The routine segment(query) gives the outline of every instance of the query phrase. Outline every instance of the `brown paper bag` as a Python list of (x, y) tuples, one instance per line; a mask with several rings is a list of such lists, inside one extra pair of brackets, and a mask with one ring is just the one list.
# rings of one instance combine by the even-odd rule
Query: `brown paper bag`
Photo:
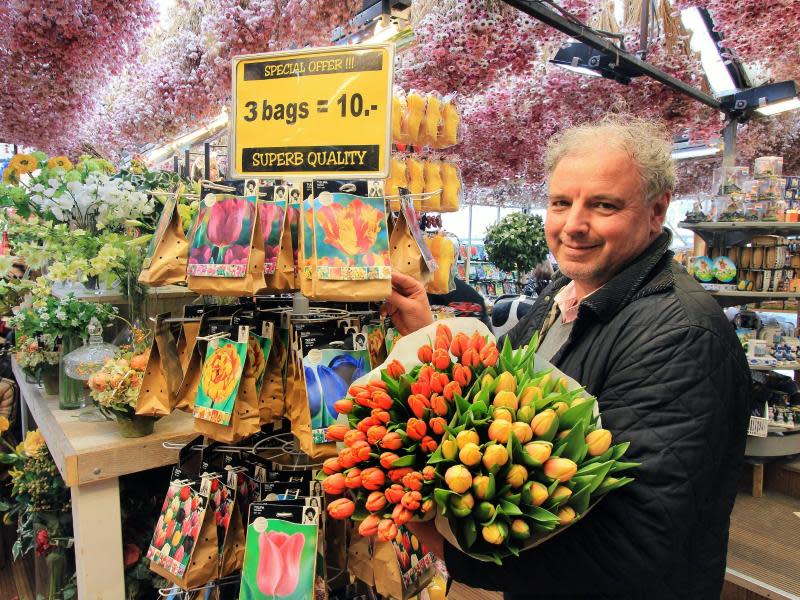
[(201, 354), (196, 338), (189, 353), (189, 358), (186, 365), (183, 378), (177, 394), (175, 408), (192, 414), (194, 411), (194, 405), (200, 382), (202, 369), (204, 358)]
[(290, 204), (284, 214), (284, 223), (281, 237), (280, 248), (275, 272), (271, 274), (265, 275), (266, 286), (269, 293), (276, 293), (287, 292), (295, 289), (295, 271), (293, 246), (290, 225), (292, 210)]
[[(434, 558), (432, 554), (423, 555), (419, 540), (415, 549), (411, 542), (412, 534), (404, 527), (400, 527), (398, 537), (400, 541), (381, 542), (376, 541), (373, 546), (373, 563), (375, 589), (380, 595), (398, 600), (405, 600), (419, 593), (433, 578), (437, 571), (434, 565)], [(412, 566), (411, 555), (415, 555), (418, 561)]]
[[(264, 292), (266, 288), (264, 276), (264, 263), (265, 257), (263, 235), (260, 222), (257, 204), (254, 214), (249, 258), (245, 276), (241, 277), (208, 276), (198, 275), (187, 275), (187, 284), (190, 290), (202, 295), (227, 296), (253, 296)], [(199, 226), (194, 235), (199, 235), (200, 230)]]
[[(219, 577), (219, 549), (217, 537), (217, 530), (213, 511), (207, 505), (203, 513), (201, 526), (187, 567), (182, 577), (178, 577), (151, 559), (150, 569), (170, 582), (184, 589), (195, 588)], [(207, 489), (207, 480), (202, 480), (201, 489)], [(209, 492), (205, 491), (206, 499)]]
[(162, 417), (171, 413), (175, 406), (177, 395), (183, 379), (183, 374), (175, 342), (168, 323), (164, 321), (169, 315), (165, 313), (157, 316), (154, 331), (154, 337), (136, 407), (136, 414), (141, 416)]
[(259, 396), (259, 416), (261, 425), (280, 421), (285, 413), (285, 394), (283, 373), (287, 354), (280, 335), (279, 331), (274, 331), (272, 347), (268, 357), (266, 370)]
[[(220, 577), (224, 577), (242, 568), (245, 548), (245, 531), (239, 506), (239, 500), (237, 494), (230, 516), (228, 530), (223, 543), (221, 557)], [(231, 488), (236, 489), (234, 473), (234, 486)]]
[(176, 345), (179, 359), (182, 371), (185, 372), (200, 329), (201, 321), (199, 319), (195, 320), (182, 322), (181, 332)]
[(430, 280), (433, 275), (426, 262), (420, 249), (419, 245), (410, 228), (403, 211), (401, 211), (391, 232), (389, 245), (391, 254), (392, 270), (412, 277), (423, 284)]
[(368, 537), (363, 537), (354, 535), (348, 551), (348, 562), (347, 566), (349, 573), (369, 586), (374, 586), (375, 582), (375, 576), (372, 557), (372, 539)]
[(164, 208), (146, 254), (143, 264), (143, 269), (138, 278), (138, 282), (144, 285), (152, 287), (179, 284), (185, 281), (189, 249), (177, 208), (177, 199), (171, 196), (165, 203)]

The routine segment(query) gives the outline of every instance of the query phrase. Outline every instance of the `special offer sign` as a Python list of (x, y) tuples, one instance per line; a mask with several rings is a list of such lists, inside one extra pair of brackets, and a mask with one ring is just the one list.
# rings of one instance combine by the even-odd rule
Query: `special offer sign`
[(394, 54), (393, 45), (372, 45), (325, 48), (234, 57), (232, 67), (232, 120), (231, 139), (233, 175), (239, 177), (388, 178), (391, 144), (391, 112)]

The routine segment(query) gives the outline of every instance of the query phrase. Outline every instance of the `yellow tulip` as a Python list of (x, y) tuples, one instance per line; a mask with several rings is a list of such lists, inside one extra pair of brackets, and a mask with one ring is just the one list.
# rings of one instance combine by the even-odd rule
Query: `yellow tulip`
[(522, 487), (527, 480), (528, 476), (527, 470), (523, 465), (516, 464), (510, 467), (506, 475), (506, 483), (515, 489)]
[(565, 486), (557, 486), (552, 495), (552, 499), (555, 501), (562, 502), (568, 499), (572, 494), (572, 490)]
[(474, 466), (480, 463), (482, 455), (477, 444), (470, 442), (465, 445), (459, 452), (459, 460), (465, 465), (470, 466)]
[(553, 445), (551, 442), (539, 441), (534, 441), (525, 445), (524, 449), (530, 457), (542, 464), (550, 457)]
[(490, 440), (504, 444), (508, 441), (512, 428), (512, 423), (503, 420), (492, 421), (488, 431), (488, 436)]
[(552, 406), (552, 408), (560, 418), (569, 408), (569, 406), (566, 402), (561, 401), (555, 402)]
[(515, 519), (511, 524), (511, 534), (513, 538), (520, 539), (526, 539), (530, 537), (531, 533), (529, 525), (522, 519)]
[(517, 439), (522, 445), (528, 442), (532, 439), (533, 433), (530, 426), (526, 423), (522, 421), (519, 421), (512, 423), (512, 431)]
[(525, 388), (522, 392), (519, 397), (520, 405), (524, 407), (534, 405), (536, 401), (542, 399), (542, 391), (540, 387), (534, 386), (532, 385)]
[(516, 414), (516, 420), (530, 424), (535, 415), (535, 408), (531, 404), (527, 405), (522, 405), (518, 410)]
[(482, 536), (487, 543), (494, 545), (499, 545), (504, 542), (508, 535), (508, 528), (504, 523), (496, 521), (496, 522), (490, 525), (482, 527)]
[(9, 429), (10, 425), (8, 418), (4, 416), (0, 416), (0, 434), (3, 433)]
[(591, 432), (586, 436), (585, 441), (588, 446), (588, 454), (591, 456), (599, 456), (606, 452), (610, 446), (612, 441), (612, 437), (610, 431), (603, 429), (598, 429)]
[(441, 446), (442, 452), (442, 456), (446, 459), (450, 460), (454, 460), (458, 454), (458, 447), (456, 441), (450, 439), (442, 442)]
[(507, 408), (516, 411), (520, 405), (514, 392), (510, 391), (502, 391), (496, 394), (492, 404), (497, 408)]
[(472, 477), (469, 471), (462, 465), (453, 465), (445, 473), (445, 481), (450, 489), (458, 494), (462, 494), (469, 490), (472, 484)]
[(574, 520), (577, 516), (573, 508), (569, 507), (564, 507), (559, 510), (558, 515), (560, 524), (564, 525), (568, 524)]
[(543, 470), (545, 475), (550, 478), (564, 483), (570, 480), (575, 474), (577, 470), (577, 464), (569, 459), (559, 457), (555, 457), (549, 459), (544, 465)]
[(490, 472), (494, 472), (505, 465), (509, 461), (509, 456), (506, 447), (499, 444), (491, 444), (484, 449), (483, 464)]
[(456, 439), (456, 443), (460, 451), (467, 443), (480, 444), (480, 439), (477, 432), (474, 430), (465, 430), (458, 433)]
[(522, 501), (526, 504), (534, 506), (540, 506), (548, 499), (548, 490), (542, 483), (534, 481), (529, 481), (523, 486), (522, 493)]
[(514, 422), (514, 415), (512, 411), (508, 408), (495, 408), (493, 415), (494, 420), (504, 420), (510, 422)]
[(516, 392), (517, 386), (516, 380), (513, 374), (507, 371), (502, 373), (497, 377), (497, 381), (494, 390), (495, 395), (496, 395), (503, 391)]

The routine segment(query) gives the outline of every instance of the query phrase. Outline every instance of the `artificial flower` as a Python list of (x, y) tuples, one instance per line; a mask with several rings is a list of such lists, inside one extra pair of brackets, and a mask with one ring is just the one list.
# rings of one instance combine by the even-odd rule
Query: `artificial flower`
[(37, 455), (42, 449), (46, 449), (46, 444), (44, 438), (38, 429), (36, 430), (32, 430), (28, 432), (23, 443), (23, 447), (26, 455), (30, 457)]

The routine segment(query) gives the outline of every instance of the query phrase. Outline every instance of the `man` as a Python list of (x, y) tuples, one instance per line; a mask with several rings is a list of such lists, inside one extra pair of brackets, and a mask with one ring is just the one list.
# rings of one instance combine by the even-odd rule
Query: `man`
[[(549, 179), (549, 205), (545, 226), (547, 242), (560, 268), (531, 311), (508, 335), (515, 346), (525, 345), (536, 330), (544, 333), (540, 352), (598, 397), (603, 426), (612, 431), (615, 441), (629, 441), (628, 460), (640, 462), (635, 482), (608, 495), (581, 521), (539, 547), (505, 560), (502, 567), (474, 560), (449, 545), (427, 524), (411, 525), (420, 538), (443, 557), (451, 577), (468, 585), (504, 591), (509, 598), (719, 599), (724, 575), (730, 514), (736, 493), (746, 436), (750, 375), (741, 345), (717, 304), (672, 258), (669, 233), (662, 228), (675, 181), (670, 141), (659, 126), (636, 119), (609, 118), (598, 124), (567, 130), (549, 144), (546, 163)], [(416, 328), (428, 322), (419, 288), (407, 279), (398, 277), (386, 310), (403, 327)]]

